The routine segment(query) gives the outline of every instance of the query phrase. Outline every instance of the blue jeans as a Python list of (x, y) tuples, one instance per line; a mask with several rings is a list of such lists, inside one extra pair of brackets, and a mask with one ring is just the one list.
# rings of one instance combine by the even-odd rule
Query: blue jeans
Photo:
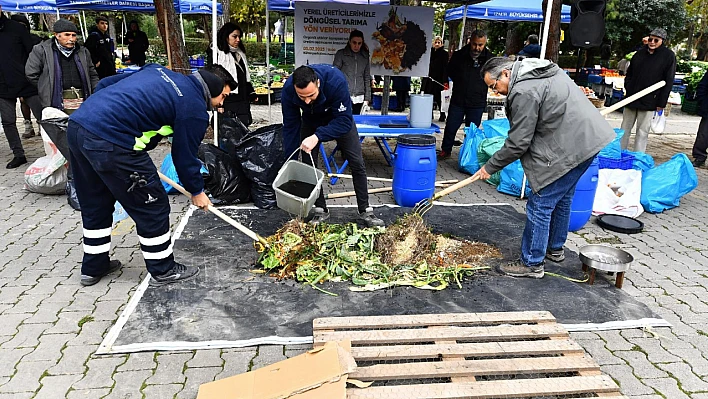
[(481, 120), (485, 109), (484, 107), (476, 108), (469, 108), (461, 107), (456, 105), (450, 104), (448, 110), (443, 140), (440, 148), (447, 153), (451, 152), (457, 132), (464, 120), (465, 126), (469, 127), (471, 122), (478, 126), (481, 124)]
[(521, 259), (524, 265), (531, 267), (543, 264), (547, 249), (556, 250), (562, 249), (567, 237), (570, 220), (571, 205), (577, 183), (595, 158), (594, 156), (569, 171), (559, 179), (545, 187), (536, 193), (532, 193), (528, 198), (526, 211), (527, 217), (521, 244)]

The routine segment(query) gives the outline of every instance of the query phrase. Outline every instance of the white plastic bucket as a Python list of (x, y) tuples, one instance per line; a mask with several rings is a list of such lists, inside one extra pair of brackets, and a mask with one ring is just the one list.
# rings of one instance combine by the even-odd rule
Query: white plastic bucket
[[(306, 218), (320, 193), (324, 177), (324, 173), (313, 166), (296, 160), (289, 160), (283, 166), (278, 173), (272, 185), (276, 195), (277, 205), (280, 209), (284, 210), (301, 218)], [(315, 186), (308, 198), (303, 198), (290, 194), (278, 188), (287, 181), (299, 181), (311, 184)]]
[(409, 118), (411, 127), (416, 128), (430, 128), (432, 123), (433, 95), (429, 94), (415, 94), (410, 96), (410, 114)]

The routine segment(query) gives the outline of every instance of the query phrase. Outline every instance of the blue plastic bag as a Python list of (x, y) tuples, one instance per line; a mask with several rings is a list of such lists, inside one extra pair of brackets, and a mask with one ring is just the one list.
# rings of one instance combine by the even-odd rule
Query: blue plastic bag
[[(497, 191), (507, 194), (517, 196), (517, 197), (521, 195), (521, 189), (523, 185), (524, 173), (520, 160), (516, 160), (504, 168), (500, 173), (500, 182), (497, 187)], [(527, 179), (526, 183), (524, 195), (529, 196), (532, 192)]]
[[(160, 167), (160, 172), (178, 184), (181, 185), (180, 181), (173, 162), (171, 153), (168, 153), (164, 159)], [(161, 181), (163, 187), (168, 194), (174, 194), (179, 192), (167, 183), (163, 181)], [(200, 171), (202, 175), (210, 173), (202, 163), (202, 165)]]
[(644, 172), (649, 170), (653, 168), (655, 164), (654, 159), (648, 154), (641, 152), (634, 152), (626, 150), (622, 150), (622, 154), (627, 154), (633, 156), (634, 158), (632, 166), (632, 169), (639, 170)]
[(667, 209), (673, 208), (679, 205), (680, 198), (694, 189), (698, 184), (697, 176), (690, 160), (685, 154), (677, 154), (668, 161), (658, 166), (643, 173), (642, 180), (642, 189), (640, 202), (646, 211), (652, 213), (660, 213)]
[(458, 169), (462, 172), (472, 174), (476, 173), (480, 168), (477, 155), (478, 149), (481, 143), (485, 138), (484, 133), (473, 124), (465, 128), (465, 138), (459, 153), (458, 162)]
[(615, 127), (616, 138), (609, 144), (599, 152), (598, 156), (614, 159), (621, 159), (622, 150), (621, 145), (621, 139), (624, 134), (624, 130)]
[[(179, 178), (172, 160), (172, 156), (169, 152), (164, 159), (160, 167), (160, 172), (175, 182), (181, 185)], [(178, 191), (162, 180), (161, 182), (165, 190), (168, 194), (177, 193)]]
[(114, 211), (112, 216), (114, 225), (120, 221), (121, 221), (128, 218), (129, 216), (121, 204), (117, 201), (114, 204)]
[(496, 119), (486, 120), (481, 123), (482, 131), (483, 129), (485, 137), (490, 138), (501, 136), (502, 137), (508, 137), (508, 133), (510, 129), (510, 124), (508, 118), (500, 118)]

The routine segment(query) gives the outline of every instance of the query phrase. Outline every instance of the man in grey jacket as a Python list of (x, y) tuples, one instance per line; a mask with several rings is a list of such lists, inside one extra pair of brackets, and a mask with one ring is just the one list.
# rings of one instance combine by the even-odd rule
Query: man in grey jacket
[(502, 271), (510, 276), (540, 278), (544, 277), (544, 263), (546, 258), (558, 263), (564, 259), (563, 245), (566, 241), (570, 218), (570, 208), (576, 185), (599, 151), (615, 138), (614, 131), (577, 86), (557, 65), (549, 61), (531, 58), (516, 62), (500, 57), (491, 58), (482, 68), (481, 72), (486, 84), (494, 91), (507, 96), (506, 109), (511, 128), (504, 145), (475, 175), (484, 180), (519, 158), (533, 191), (527, 201), (527, 218), (521, 245), (521, 259), (502, 266)]
[(77, 43), (77, 34), (78, 30), (75, 24), (65, 19), (60, 19), (53, 25), (54, 38), (43, 42), (34, 47), (25, 66), (25, 73), (28, 79), (38, 90), (42, 108), (53, 107), (70, 114), (80, 103), (91, 95), (99, 79), (88, 50)]

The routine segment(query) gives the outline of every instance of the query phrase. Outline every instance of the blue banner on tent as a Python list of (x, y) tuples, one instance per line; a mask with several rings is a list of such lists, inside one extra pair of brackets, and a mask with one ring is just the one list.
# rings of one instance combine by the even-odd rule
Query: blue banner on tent
[[(116, 11), (146, 13), (155, 13), (155, 8), (152, 0), (56, 0), (56, 3), (62, 13), (64, 8), (97, 11)], [(207, 0), (175, 0), (174, 3), (176, 12), (184, 14), (211, 14), (212, 6), (212, 2)], [(223, 14), (221, 4), (217, 4), (217, 12), (219, 15)], [(5, 8), (3, 3), (3, 10)]]
[[(538, 22), (543, 22), (542, 0), (492, 0), (481, 3), (467, 6), (467, 18), (472, 19), (499, 21)], [(464, 13), (464, 6), (460, 6), (446, 11), (445, 16), (445, 21), (463, 19)], [(570, 6), (563, 4), (561, 12), (561, 23), (570, 23)]]
[[(21, 13), (41, 13), (56, 14), (57, 10), (57, 5), (55, 0), (17, 0), (13, 1), (5, 0), (0, 0), (0, 5), (4, 12)], [(62, 14), (75, 14), (79, 11), (71, 9), (61, 9), (58, 11)]]

